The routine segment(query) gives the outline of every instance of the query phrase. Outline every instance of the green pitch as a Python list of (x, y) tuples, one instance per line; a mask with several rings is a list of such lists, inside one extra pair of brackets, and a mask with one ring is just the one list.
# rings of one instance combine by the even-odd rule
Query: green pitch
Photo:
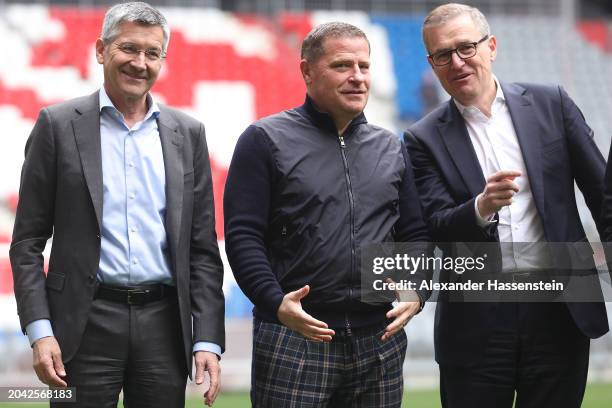
[[(612, 384), (590, 384), (587, 388), (582, 408), (609, 408), (612, 403)], [(440, 408), (439, 398), (437, 390), (423, 391), (413, 391), (411, 390), (404, 395), (403, 408)], [(250, 407), (250, 402), (248, 393), (239, 393), (227, 392), (220, 395), (214, 405), (214, 408), (246, 408)], [(38, 408), (48, 406), (44, 404), (6, 403), (0, 403), (0, 408)], [(186, 404), (186, 408), (205, 408), (203, 401), (197, 398), (190, 398)]]
[[(404, 395), (402, 407), (427, 408), (440, 408), (438, 393), (437, 389), (432, 391), (412, 391)], [(214, 408), (247, 408), (251, 407), (248, 393), (225, 393), (217, 398), (217, 400), (214, 405)], [(185, 406), (188, 408), (203, 408), (204, 406), (200, 400), (196, 399), (190, 399)], [(610, 394), (612, 399), (612, 385), (610, 385)]]
[[(587, 388), (582, 408), (609, 408), (612, 404), (612, 384), (590, 384)], [(437, 390), (424, 391), (420, 390), (405, 392), (402, 407), (405, 408), (440, 408), (439, 395)], [(213, 408), (246, 408), (250, 407), (250, 402), (248, 393), (224, 393), (218, 397)], [(185, 406), (188, 408), (204, 408), (203, 401), (196, 399), (190, 399)]]

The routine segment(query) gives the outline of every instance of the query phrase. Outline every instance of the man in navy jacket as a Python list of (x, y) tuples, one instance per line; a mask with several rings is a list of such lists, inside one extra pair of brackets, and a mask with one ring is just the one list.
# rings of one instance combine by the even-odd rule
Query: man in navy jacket
[(260, 120), (247, 128), (238, 141), (229, 171), (224, 198), (226, 249), (237, 282), (254, 304), (254, 346), (251, 400), (255, 407), (351, 406), (400, 407), (402, 398), (402, 366), (406, 349), (406, 337), (402, 328), (422, 306), (419, 300), (400, 302), (393, 309), (389, 303), (370, 304), (362, 301), (363, 288), (359, 271), (360, 251), (368, 245), (391, 241), (428, 241), (428, 236), (404, 144), (389, 131), (367, 123), (363, 112), (368, 98), (370, 51), (366, 35), (359, 29), (346, 23), (328, 23), (315, 28), (304, 41), (300, 66), (307, 89), (305, 105)]
[[(474, 7), (448, 3), (433, 10), (423, 23), (423, 36), (430, 64), (442, 85), (452, 98), (408, 129), (405, 138), (415, 171), (415, 177), (432, 237), (436, 242), (501, 242), (500, 273), (512, 282), (534, 281), (543, 277), (542, 271), (563, 268), (558, 259), (539, 249), (527, 255), (516, 249), (543, 242), (588, 243), (579, 217), (574, 191), (574, 181), (583, 193), (588, 206), (599, 228), (605, 162), (580, 111), (561, 87), (499, 82), (490, 69), (497, 54), (496, 41), (484, 16)], [(436, 358), (440, 366), (442, 403), (444, 407), (512, 407), (516, 395), (516, 407), (579, 407), (584, 393), (588, 367), (589, 338), (598, 338), (609, 330), (603, 302), (577, 303), (461, 303), (439, 302), (436, 313), (435, 340)], [(449, 280), (451, 273), (446, 272), (440, 280)], [(598, 283), (593, 298), (601, 292)]]

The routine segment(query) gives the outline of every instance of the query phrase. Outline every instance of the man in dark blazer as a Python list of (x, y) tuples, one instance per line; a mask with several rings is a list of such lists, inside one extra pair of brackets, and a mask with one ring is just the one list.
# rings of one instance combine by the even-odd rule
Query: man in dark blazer
[[(539, 272), (559, 268), (558, 259), (549, 252), (538, 250), (528, 256), (502, 243), (515, 243), (561, 242), (565, 243), (588, 242), (578, 214), (573, 183), (578, 185), (598, 226), (602, 196), (605, 161), (593, 141), (593, 135), (581, 112), (561, 87), (499, 82), (490, 70), (497, 53), (496, 41), (484, 16), (474, 7), (448, 3), (433, 10), (423, 23), (423, 36), (430, 63), (442, 86), (453, 98), (407, 129), (405, 136), (426, 218), (434, 241), (446, 243), (459, 242), (490, 242), (502, 252), (499, 267), (501, 275), (514, 282), (540, 280)], [(603, 302), (578, 303), (550, 302), (464, 303), (440, 301), (436, 309), (435, 350), (440, 369), (442, 406), (447, 407), (512, 407), (516, 395), (516, 407), (580, 407), (584, 392), (588, 368), (589, 338), (599, 338), (609, 330)], [(456, 279), (452, 271), (442, 271), (441, 281)]]
[[(211, 173), (203, 124), (180, 112), (156, 103), (148, 92), (160, 71), (169, 40), (169, 27), (163, 15), (146, 3), (135, 2), (116, 5), (106, 13), (101, 38), (96, 41), (96, 58), (104, 68), (104, 86), (96, 93), (42, 109), (28, 141), (10, 255), (20, 322), (33, 347), (34, 367), (40, 380), (48, 385), (76, 387), (77, 403), (65, 406), (115, 407), (122, 388), (126, 405), (138, 407), (183, 407), (186, 381), (194, 358), (196, 365), (196, 383), (202, 383), (206, 371), (210, 377), (210, 387), (204, 397), (211, 406), (219, 389), (219, 357), (224, 347), (224, 299), (222, 291), (223, 270), (216, 241)], [(43, 271), (43, 249), (51, 236), (53, 238), (47, 277)]]

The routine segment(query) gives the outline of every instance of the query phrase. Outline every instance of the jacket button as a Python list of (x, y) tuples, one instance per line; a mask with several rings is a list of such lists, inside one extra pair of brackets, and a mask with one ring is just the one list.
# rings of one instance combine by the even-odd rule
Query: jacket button
[(93, 283), (95, 279), (94, 275), (91, 275), (91, 273), (88, 277), (88, 281), (91, 283)]

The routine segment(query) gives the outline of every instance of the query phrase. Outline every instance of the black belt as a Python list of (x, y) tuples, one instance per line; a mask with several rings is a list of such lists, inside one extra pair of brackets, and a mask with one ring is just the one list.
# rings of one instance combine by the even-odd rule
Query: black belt
[(371, 325), (360, 327), (350, 327), (350, 329), (343, 327), (333, 328), (336, 334), (332, 337), (332, 341), (336, 340), (336, 341), (349, 339), (353, 336), (363, 336), (376, 335), (382, 332), (387, 326), (391, 321), (386, 322), (382, 322)]
[(171, 297), (176, 297), (176, 288), (172, 286), (160, 284), (151, 285), (129, 286), (116, 286), (100, 284), (97, 289), (95, 296), (96, 299), (102, 299), (130, 305), (141, 305)]

